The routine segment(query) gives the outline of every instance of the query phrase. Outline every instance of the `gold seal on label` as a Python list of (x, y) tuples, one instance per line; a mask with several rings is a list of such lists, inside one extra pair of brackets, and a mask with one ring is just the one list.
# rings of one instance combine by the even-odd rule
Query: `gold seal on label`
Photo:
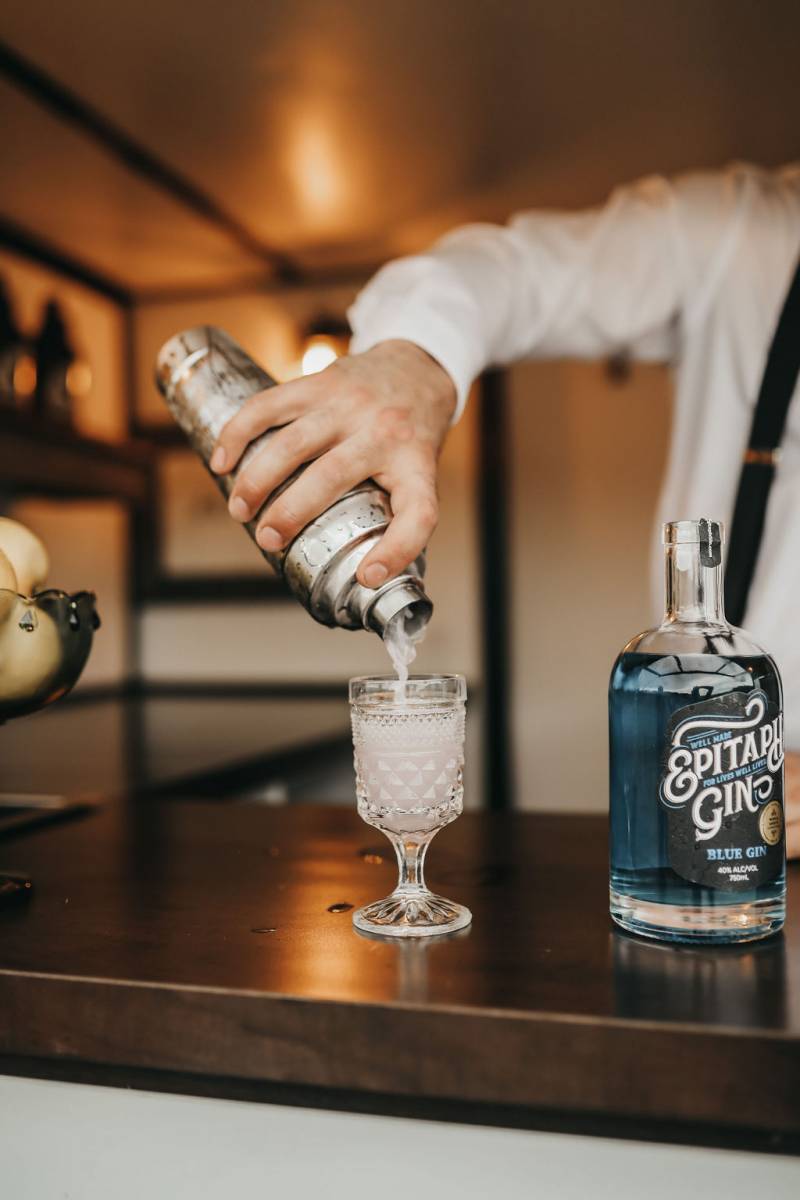
[(783, 828), (783, 816), (782, 807), (779, 801), (773, 799), (762, 811), (759, 821), (759, 829), (763, 841), (769, 845), (776, 845), (782, 836)]

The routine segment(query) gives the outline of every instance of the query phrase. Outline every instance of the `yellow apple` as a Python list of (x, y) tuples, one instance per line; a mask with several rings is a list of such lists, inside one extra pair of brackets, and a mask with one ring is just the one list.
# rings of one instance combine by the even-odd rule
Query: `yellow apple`
[(5, 709), (14, 716), (14, 710), (29, 705), (36, 707), (44, 701), (57, 679), (63, 657), (61, 641), (56, 623), (49, 614), (17, 596), (0, 593), (0, 720)]
[(17, 580), (17, 590), (21, 595), (30, 596), (43, 587), (49, 570), (49, 558), (43, 543), (35, 534), (22, 524), (10, 518), (0, 517), (0, 551), (10, 563)]
[(7, 590), (13, 592), (18, 592), (18, 583), (15, 571), (7, 556), (0, 550), (0, 590)]

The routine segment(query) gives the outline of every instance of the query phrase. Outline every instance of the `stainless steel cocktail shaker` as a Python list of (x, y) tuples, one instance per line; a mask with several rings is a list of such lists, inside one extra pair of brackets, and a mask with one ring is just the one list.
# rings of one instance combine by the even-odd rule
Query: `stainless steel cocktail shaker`
[[(375, 591), (364, 587), (356, 580), (356, 568), (380, 537), (392, 516), (388, 494), (372, 480), (367, 480), (344, 495), (307, 527), (283, 551), (260, 553), (285, 580), (290, 590), (317, 621), (329, 626), (370, 629), (382, 636), (390, 620), (404, 610), (407, 615), (407, 629), (412, 635), (427, 623), (433, 609), (421, 583), (425, 567), (424, 553), (404, 573)], [(221, 429), (251, 395), (276, 384), (226, 332), (211, 326), (197, 326), (175, 336), (162, 347), (156, 361), (156, 381), (174, 418), (207, 467)], [(250, 443), (234, 472), (213, 477), (226, 498), (232, 491), (239, 471), (263, 449), (274, 429)], [(303, 466), (268, 499), (264, 507), (303, 470)], [(245, 526), (254, 539), (258, 515)]]

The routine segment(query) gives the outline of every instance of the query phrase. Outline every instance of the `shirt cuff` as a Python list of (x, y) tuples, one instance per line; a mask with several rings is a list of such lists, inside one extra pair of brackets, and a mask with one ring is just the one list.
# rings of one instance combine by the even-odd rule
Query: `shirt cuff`
[(430, 355), (449, 375), (456, 388), (457, 404), (450, 424), (455, 424), (463, 413), (471, 386), (481, 367), (480, 361), (465, 348), (463, 331), (455, 329), (437, 313), (427, 310), (422, 306), (415, 306), (414, 311), (399, 311), (371, 314), (369, 320), (361, 326), (355, 304), (348, 314), (355, 331), (350, 347), (353, 353), (365, 352), (381, 342), (394, 339), (410, 341)]

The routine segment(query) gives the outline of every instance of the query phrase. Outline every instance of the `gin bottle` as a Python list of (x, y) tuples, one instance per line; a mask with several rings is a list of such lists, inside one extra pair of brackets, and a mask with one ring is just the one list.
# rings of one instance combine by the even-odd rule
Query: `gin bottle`
[(764, 937), (782, 928), (785, 914), (785, 872), (782, 686), (776, 665), (745, 631), (728, 625), (724, 615), (722, 558), (723, 526), (713, 520), (672, 522), (664, 526), (667, 607), (662, 625), (638, 635), (624, 647), (613, 667), (609, 689), (610, 757), (610, 907), (613, 920), (628, 931), (666, 941), (735, 942)]

